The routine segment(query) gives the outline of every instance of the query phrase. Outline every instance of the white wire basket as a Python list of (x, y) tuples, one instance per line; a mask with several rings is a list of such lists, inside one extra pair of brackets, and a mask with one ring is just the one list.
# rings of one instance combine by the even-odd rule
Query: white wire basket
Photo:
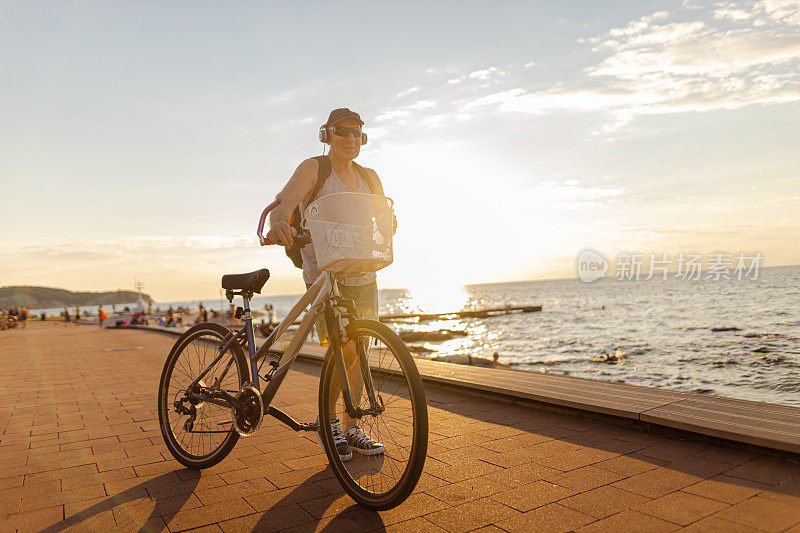
[(387, 197), (362, 193), (343, 192), (324, 196), (309, 205), (305, 210), (303, 226), (310, 232), (318, 268), (338, 274), (360, 274), (377, 271), (392, 263), (393, 201)]

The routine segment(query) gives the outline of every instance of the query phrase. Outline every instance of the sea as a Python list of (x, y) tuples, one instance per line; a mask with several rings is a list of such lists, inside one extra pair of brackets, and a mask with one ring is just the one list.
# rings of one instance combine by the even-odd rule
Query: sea
[[(514, 282), (445, 287), (441, 283), (428, 286), (436, 289), (388, 289), (379, 291), (381, 313), (439, 312), (509, 306), (542, 305), (542, 312), (506, 314), (496, 316), (419, 322), (415, 320), (389, 324), (398, 331), (450, 330), (464, 333), (444, 342), (413, 342), (428, 357), (459, 355), (490, 358), (497, 351), (500, 362), (523, 371), (556, 374), (794, 406), (800, 406), (800, 266), (759, 268), (757, 279), (730, 280), (716, 279), (687, 280), (682, 278), (626, 280), (604, 278), (588, 283), (575, 279)], [(251, 306), (257, 310), (271, 303), (280, 319), (300, 296), (255, 297)], [(170, 305), (196, 308), (200, 301), (158, 302), (162, 310)], [(204, 300), (206, 307), (220, 308), (220, 300)]]

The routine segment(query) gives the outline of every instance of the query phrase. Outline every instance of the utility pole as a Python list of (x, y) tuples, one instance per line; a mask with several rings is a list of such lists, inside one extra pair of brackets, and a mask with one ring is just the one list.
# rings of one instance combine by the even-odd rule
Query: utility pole
[(134, 285), (138, 293), (138, 300), (137, 304), (142, 308), (142, 312), (146, 312), (147, 310), (143, 301), (141, 291), (144, 287), (143, 283), (139, 280), (135, 278), (135, 285)]

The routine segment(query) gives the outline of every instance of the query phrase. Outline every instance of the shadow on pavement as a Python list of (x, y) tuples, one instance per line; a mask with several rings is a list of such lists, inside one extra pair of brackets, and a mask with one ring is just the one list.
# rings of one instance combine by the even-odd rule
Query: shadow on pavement
[[(359, 506), (342, 492), (314, 500), (320, 504), (314, 506), (311, 510), (304, 508), (315, 520), (317, 525), (324, 523), (321, 528), (315, 528), (316, 531), (332, 532), (337, 531), (380, 531), (385, 529), (383, 521), (378, 513), (367, 510)], [(272, 531), (289, 527), (296, 524), (276, 523), (275, 517), (292, 514), (289, 505), (308, 502), (308, 494), (319, 490), (318, 482), (336, 481), (329, 467), (325, 469), (310, 477), (299, 485), (293, 487), (291, 491), (265, 511), (259, 520), (253, 527), (253, 531)], [(331, 516), (325, 516), (329, 508), (342, 497), (350, 501), (351, 505)], [(311, 526), (313, 522), (305, 522), (297, 525), (304, 525)]]
[[(150, 497), (157, 495), (175, 483), (176, 473), (187, 469), (179, 469), (148, 480), (112, 496), (88, 508), (64, 518), (63, 520), (43, 530), (43, 532), (52, 533), (62, 531), (71, 527), (77, 526), (90, 519), (105, 512), (124, 507), (131, 502), (143, 500), (144, 491)], [(192, 495), (200, 479), (198, 475), (182, 482), (181, 488), (185, 493), (153, 500), (155, 506), (147, 518), (141, 519), (131, 517), (144, 532), (163, 528), (159, 525), (152, 522), (160, 517), (168, 524), (167, 516), (180, 510)], [(114, 528), (109, 523), (108, 527)]]

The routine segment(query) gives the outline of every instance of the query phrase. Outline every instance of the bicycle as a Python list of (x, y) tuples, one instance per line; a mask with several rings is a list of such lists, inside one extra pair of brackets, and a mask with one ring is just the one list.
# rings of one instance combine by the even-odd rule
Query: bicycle
[[(411, 494), (421, 475), (427, 452), (428, 430), (427, 404), (421, 378), (407, 347), (393, 330), (378, 321), (360, 318), (353, 301), (342, 298), (338, 283), (344, 272), (386, 265), (387, 257), (373, 250), (371, 264), (363, 259), (354, 261), (336, 256), (338, 244), (351, 245), (363, 235), (385, 235), (385, 216), (371, 217), (372, 226), (363, 231), (345, 222), (326, 222), (318, 216), (326, 211), (323, 201), (328, 195), (308, 206), (305, 220), (310, 228), (294, 238), (298, 249), (314, 241), (321, 274), (256, 351), (250, 303), (254, 293), (259, 293), (270, 276), (267, 269), (221, 277), (228, 302), (241, 295), (244, 305), (236, 309), (235, 318), (244, 318), (244, 326), (235, 332), (217, 323), (201, 323), (190, 328), (176, 341), (165, 363), (159, 384), (158, 407), (160, 429), (170, 453), (182, 464), (195, 470), (211, 467), (225, 458), (241, 438), (254, 434), (264, 416), (272, 416), (295, 431), (317, 431), (334, 474), (348, 494), (361, 506), (380, 511), (398, 506)], [(346, 414), (358, 423), (366, 434), (386, 447), (383, 454), (357, 456), (343, 462), (336, 449), (330, 423), (300, 422), (271, 404), (320, 313), (324, 316), (330, 341), (320, 373), (318, 422), (337, 418), (330, 398), (343, 399)], [(311, 306), (282, 354), (271, 349), (307, 306)], [(279, 198), (261, 213), (257, 233), (261, 246), (266, 244), (263, 232), (266, 215), (280, 203)], [(357, 357), (348, 371), (343, 349), (349, 342)], [(333, 249), (333, 261), (327, 269), (322, 268), (322, 256)], [(262, 368), (270, 354), (281, 357), (268, 363), (268, 371), (262, 376)], [(391, 236), (390, 232), (388, 259), (391, 263)], [(385, 242), (373, 245), (386, 251)], [(365, 196), (359, 193), (336, 193)]]

